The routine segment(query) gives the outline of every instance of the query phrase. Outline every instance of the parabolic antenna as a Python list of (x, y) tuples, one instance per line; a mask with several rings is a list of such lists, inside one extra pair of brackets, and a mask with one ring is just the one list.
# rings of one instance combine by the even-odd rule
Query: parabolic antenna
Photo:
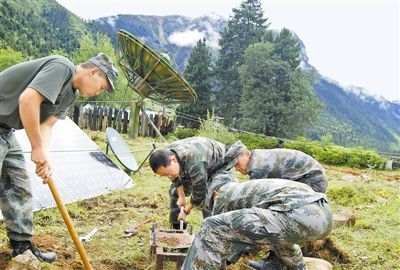
[(152, 49), (141, 40), (137, 38), (128, 32), (123, 30), (117, 30), (117, 37), (120, 54), (119, 63), (123, 70), (128, 80), (129, 86), (135, 90), (138, 94), (144, 98), (149, 98), (162, 103), (166, 104), (170, 103), (189, 102), (195, 101), (197, 97), (194, 91), (189, 84), (170, 64), (168, 58)]

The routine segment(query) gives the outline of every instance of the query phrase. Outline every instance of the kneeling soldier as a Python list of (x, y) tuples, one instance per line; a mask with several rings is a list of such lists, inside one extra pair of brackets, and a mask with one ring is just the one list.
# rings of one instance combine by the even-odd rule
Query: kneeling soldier
[[(242, 183), (229, 183), (220, 187), (216, 186), (209, 204), (213, 205), (212, 216), (205, 219), (189, 250), (182, 269), (219, 269), (225, 259), (239, 258), (241, 254), (260, 245), (268, 245), (272, 251), (266, 260), (249, 262), (254, 269), (297, 269), (302, 270), (307, 269), (298, 243), (324, 238), (332, 231), (332, 212), (323, 193), (314, 192), (307, 184), (281, 179), (261, 179)], [(220, 175), (217, 177), (233, 177), (230, 175)]]

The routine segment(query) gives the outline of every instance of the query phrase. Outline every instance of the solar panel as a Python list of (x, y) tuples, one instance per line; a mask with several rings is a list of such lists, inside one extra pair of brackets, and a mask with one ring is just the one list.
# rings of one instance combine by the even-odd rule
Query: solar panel
[[(59, 193), (62, 199), (65, 204), (97, 196), (103, 194), (110, 193), (111, 191), (133, 187), (134, 183), (129, 176), (115, 165), (99, 148), (71, 119), (67, 118), (66, 120), (57, 121), (53, 129), (51, 143), (51, 150), (50, 157), (54, 172), (53, 177)], [(34, 163), (30, 161), (31, 149), (27, 136), (24, 130), (17, 130), (15, 134), (22, 148), (26, 161), (28, 174), (32, 184), (33, 202), (34, 211), (57, 206), (47, 185), (43, 185), (41, 179), (34, 174), (35, 168)]]

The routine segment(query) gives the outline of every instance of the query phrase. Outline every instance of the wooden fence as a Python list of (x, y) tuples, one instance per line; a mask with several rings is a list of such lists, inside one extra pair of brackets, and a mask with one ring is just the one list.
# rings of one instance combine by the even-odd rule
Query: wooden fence
[[(111, 127), (115, 129), (120, 133), (124, 134), (128, 134), (131, 115), (129, 111), (122, 109), (122, 110), (115, 108), (104, 106), (87, 105), (83, 107), (71, 106), (69, 110), (68, 115), (80, 128), (94, 130), (105, 131), (107, 127)], [(150, 119), (160, 131), (163, 136), (175, 130), (175, 120), (170, 118), (160, 112), (158, 113), (147, 114)], [(145, 116), (141, 111), (139, 118), (139, 135), (143, 137), (155, 137), (157, 136), (156, 132)]]

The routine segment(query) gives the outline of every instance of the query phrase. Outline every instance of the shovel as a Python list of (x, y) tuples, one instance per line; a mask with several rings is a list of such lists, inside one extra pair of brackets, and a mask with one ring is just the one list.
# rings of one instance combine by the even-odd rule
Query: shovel
[(82, 260), (85, 270), (91, 270), (93, 269), (88, 258), (84, 248), (82, 242), (81, 242), (70, 217), (67, 210), (62, 201), (57, 190), (52, 177), (51, 176), (47, 183), (54, 198), (61, 214), (74, 243), (77, 250)]

